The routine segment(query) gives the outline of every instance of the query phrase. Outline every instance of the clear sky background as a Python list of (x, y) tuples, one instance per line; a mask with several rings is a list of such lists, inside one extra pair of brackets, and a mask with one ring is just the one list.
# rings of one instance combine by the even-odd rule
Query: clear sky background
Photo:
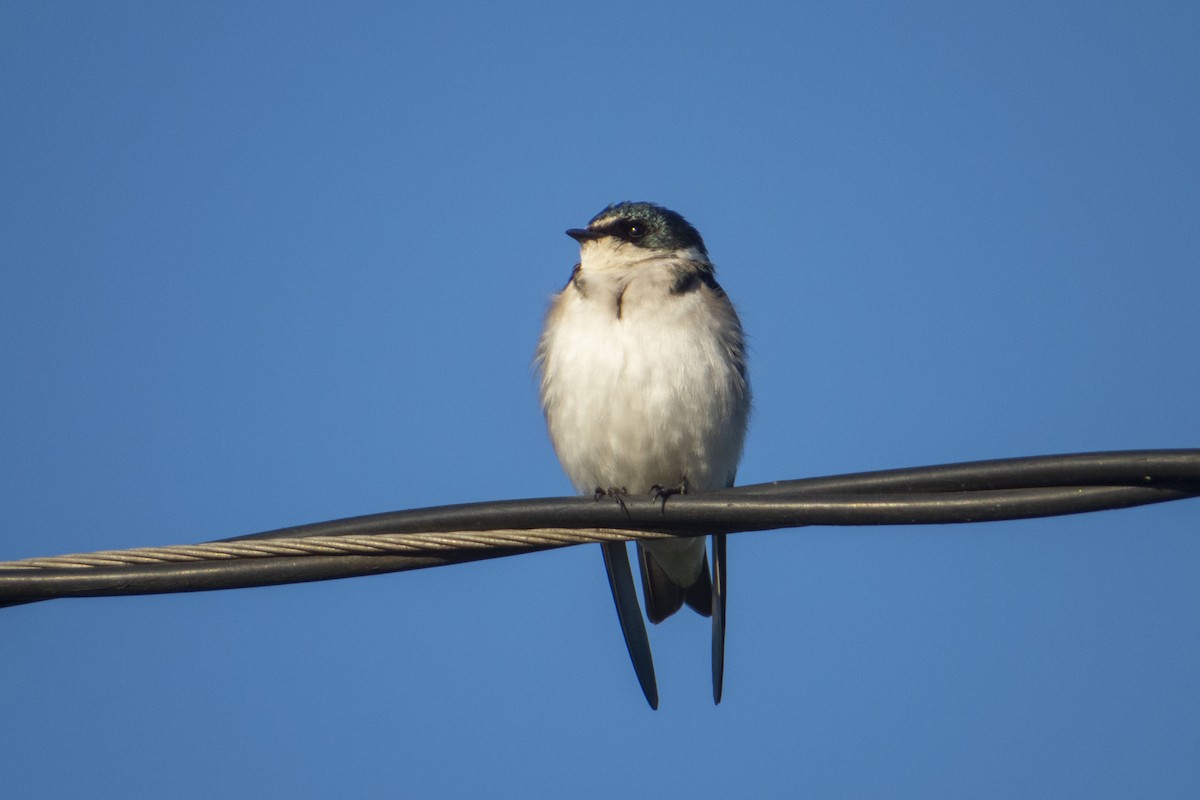
[[(756, 402), (740, 482), (1044, 453), (1200, 445), (1200, 5), (1138, 2), (714, 4), (407, 3), (4, 3), (0, 15), (0, 559), (199, 540), (423, 505), (570, 493), (544, 432), (530, 360), (549, 296), (566, 281), (578, 248), (562, 233), (618, 199), (660, 201), (698, 226), (749, 333)], [(972, 526), (797, 530), (735, 536), (730, 543), (730, 627), (724, 704), (710, 703), (707, 620), (683, 614), (651, 630), (663, 708), (647, 710), (622, 643), (596, 546), (398, 575), (296, 586), (188, 595), (59, 601), (0, 610), (0, 793), (7, 797), (950, 797), (1196, 797), (1200, 772), (1200, 501), (1074, 517)]]

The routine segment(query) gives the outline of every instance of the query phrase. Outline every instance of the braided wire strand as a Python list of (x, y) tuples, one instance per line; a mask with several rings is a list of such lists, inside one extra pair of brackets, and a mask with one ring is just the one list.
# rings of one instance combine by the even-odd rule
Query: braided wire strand
[(677, 497), (627, 496), (615, 503), (576, 497), (494, 501), (400, 511), (308, 524), (200, 544), (140, 548), (0, 562), (0, 608), (55, 598), (205, 591), (336, 579), (463, 563), (585, 543), (696, 536), (812, 526), (946, 524), (1022, 519), (1118, 509), (1200, 496), (1200, 449), (1099, 452), (989, 460), (773, 482)]
[(662, 538), (674, 538), (668, 533), (601, 528), (583, 530), (564, 528), (541, 528), (537, 529), (328, 536), (316, 536), (288, 539), (219, 542), (191, 545), (159, 546), (31, 558), (0, 563), (0, 570), (77, 569), (259, 558), (320, 556), (437, 555), (475, 549), (482, 550), (497, 548), (540, 549), (568, 546), (576, 544)]

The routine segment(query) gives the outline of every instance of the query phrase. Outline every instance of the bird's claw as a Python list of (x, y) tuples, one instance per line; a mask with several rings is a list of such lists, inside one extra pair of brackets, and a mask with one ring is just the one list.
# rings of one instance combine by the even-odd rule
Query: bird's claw
[(653, 500), (661, 500), (661, 511), (665, 511), (666, 500), (670, 497), (676, 495), (687, 495), (689, 486), (688, 482), (685, 477), (677, 487), (664, 487), (658, 484), (652, 486), (649, 493)]
[(622, 511), (628, 514), (628, 512), (624, 498), (628, 493), (626, 487), (610, 487), (607, 489), (597, 486), (594, 493), (594, 501), (598, 501), (604, 497), (610, 497), (615, 500)]

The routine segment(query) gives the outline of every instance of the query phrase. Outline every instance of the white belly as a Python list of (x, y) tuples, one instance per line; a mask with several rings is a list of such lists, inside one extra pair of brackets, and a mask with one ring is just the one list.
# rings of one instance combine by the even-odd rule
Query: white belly
[[(675, 275), (664, 262), (655, 269), (644, 262), (627, 282), (606, 281), (603, 272), (582, 290), (571, 284), (557, 298), (538, 349), (542, 376), (541, 397), (552, 441), (565, 472), (580, 493), (614, 489), (634, 494), (685, 486), (700, 491), (733, 485), (749, 412), (749, 391), (742, 371), (740, 328), (731, 305), (713, 289), (699, 286), (685, 292), (672, 291)], [(705, 540), (701, 537), (644, 544), (672, 579), (681, 586), (691, 586), (702, 568)]]
[(656, 309), (630, 308), (619, 318), (592, 303), (572, 301), (545, 342), (543, 398), (551, 437), (562, 465), (578, 491), (589, 494), (597, 488), (624, 488), (631, 493), (648, 492), (652, 486), (678, 487), (685, 482), (696, 491), (724, 487), (733, 483), (744, 434), (748, 401), (742, 380), (717, 331), (718, 319), (700, 319), (694, 297), (669, 297)]

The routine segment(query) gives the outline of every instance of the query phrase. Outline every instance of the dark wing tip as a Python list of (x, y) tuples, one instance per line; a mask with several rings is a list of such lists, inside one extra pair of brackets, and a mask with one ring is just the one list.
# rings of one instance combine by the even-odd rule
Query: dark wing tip
[(652, 709), (657, 710), (659, 701), (652, 656), (640, 607), (637, 597), (625, 542), (611, 542), (601, 544), (608, 577), (626, 646), (646, 700)]
[(712, 591), (712, 675), (714, 704), (720, 705), (723, 691), (724, 657), (726, 621), (726, 598), (727, 575), (726, 534), (713, 534), (713, 569), (714, 575)]

